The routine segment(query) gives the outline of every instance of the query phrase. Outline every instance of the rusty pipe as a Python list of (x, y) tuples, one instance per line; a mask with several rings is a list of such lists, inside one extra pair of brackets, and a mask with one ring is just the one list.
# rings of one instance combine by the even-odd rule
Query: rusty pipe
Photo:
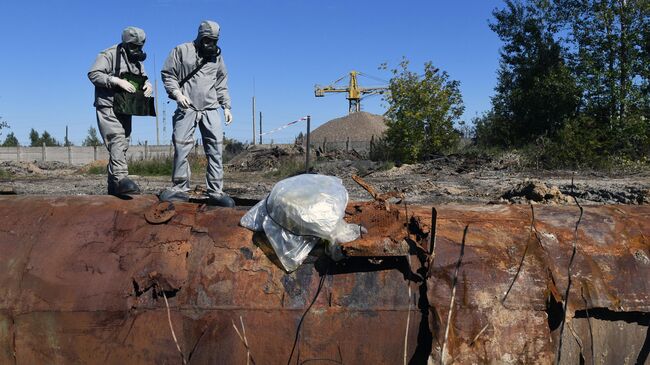
[[(348, 244), (348, 251), (363, 255), (335, 263), (317, 254), (293, 274), (282, 272), (263, 237), (238, 226), (245, 209), (212, 209), (189, 203), (176, 204), (170, 220), (153, 225), (144, 217), (157, 204), (154, 196), (142, 196), (126, 201), (106, 196), (47, 197), (4, 196), (0, 198), (0, 283), (4, 293), (0, 298), (0, 363), (97, 363), (108, 364), (181, 363), (170, 328), (174, 328), (183, 357), (190, 363), (245, 364), (248, 354), (259, 364), (285, 364), (294, 348), (292, 363), (401, 364), (405, 355), (414, 364), (439, 359), (449, 306), (453, 271), (458, 258), (464, 226), (468, 226), (464, 256), (459, 271), (446, 357), (460, 363), (512, 361), (551, 364), (557, 342), (557, 305), (562, 303), (577, 207), (534, 206), (534, 223), (530, 206), (479, 206), (445, 205), (436, 207), (435, 261), (429, 254), (431, 207), (407, 207), (383, 211), (373, 203), (350, 203), (346, 219), (369, 228), (361, 241)], [(619, 354), (638, 356), (644, 341), (650, 302), (647, 280), (650, 275), (650, 208), (646, 206), (587, 206), (578, 232), (577, 253), (572, 269), (575, 274), (568, 300), (570, 331), (565, 331), (566, 363), (594, 351), (611, 364)], [(623, 330), (608, 335), (610, 321)], [(163, 294), (167, 298), (172, 321), (168, 321)], [(247, 346), (233, 326), (245, 331)], [(410, 309), (410, 327), (405, 328)], [(589, 342), (588, 328), (595, 339)]]

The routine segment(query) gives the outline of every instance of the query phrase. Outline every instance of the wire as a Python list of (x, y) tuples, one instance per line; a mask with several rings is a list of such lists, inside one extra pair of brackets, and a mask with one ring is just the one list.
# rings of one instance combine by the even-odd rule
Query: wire
[(343, 79), (348, 76), (346, 75), (342, 77), (329, 84), (329, 86), (332, 86), (343, 80)]
[(302, 316), (297, 327), (296, 334), (289, 359), (288, 360), (287, 365), (290, 365), (293, 355), (297, 345), (302, 324), (306, 316), (317, 299), (320, 293), (327, 275), (326, 271), (325, 275), (321, 276), (317, 290), (315, 295), (313, 299), (308, 307)]
[(377, 81), (384, 83), (389, 83), (389, 81), (387, 80), (364, 73), (359, 72), (358, 74), (374, 80)]

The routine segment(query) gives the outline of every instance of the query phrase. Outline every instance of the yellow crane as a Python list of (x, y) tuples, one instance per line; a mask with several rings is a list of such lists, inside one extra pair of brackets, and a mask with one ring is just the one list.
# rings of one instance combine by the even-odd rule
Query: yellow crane
[[(323, 87), (319, 85), (315, 85), (315, 97), (324, 97), (326, 93), (348, 93), (347, 99), (349, 100), (349, 113), (358, 112), (362, 109), (360, 103), (362, 98), (371, 95), (382, 94), (388, 90), (388, 87), (384, 86), (376, 87), (360, 87), (357, 80), (357, 76), (363, 76), (375, 78), (357, 71), (350, 71), (349, 76), (349, 83), (347, 88), (335, 87), (336, 84), (347, 77), (348, 75), (342, 77), (332, 83), (331, 85)], [(385, 82), (383, 79), (379, 81)]]

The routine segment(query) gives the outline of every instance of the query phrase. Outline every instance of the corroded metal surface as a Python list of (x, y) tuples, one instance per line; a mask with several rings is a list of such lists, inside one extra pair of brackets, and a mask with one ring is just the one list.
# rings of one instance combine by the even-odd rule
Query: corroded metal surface
[[(586, 206), (575, 237), (576, 225), (580, 215), (579, 207), (523, 206), (469, 206), (451, 205), (438, 207), (435, 256), (429, 259), (427, 286), (427, 296), (431, 311), (431, 327), (434, 333), (433, 357), (440, 359), (449, 307), (453, 268), (460, 258), (460, 248), (464, 245), (447, 353), (444, 359), (452, 359), (459, 363), (478, 363), (488, 361), (552, 364), (557, 357), (560, 327), (563, 315), (562, 306), (568, 281), (568, 267), (574, 242), (577, 248), (572, 268), (572, 285), (568, 294), (567, 325), (563, 338), (563, 363), (576, 363), (580, 355), (574, 343), (588, 344), (593, 333), (577, 332), (572, 324), (575, 314), (590, 308), (598, 308), (615, 321), (618, 313), (626, 313), (642, 327), (629, 330), (635, 333), (647, 333), (647, 314), (650, 310), (650, 262), (647, 258), (650, 250), (650, 208), (634, 206)], [(595, 347), (600, 363), (618, 364), (624, 356), (633, 360), (647, 356), (647, 336), (631, 336), (626, 348), (612, 356), (612, 349)], [(602, 343), (613, 342), (622, 335), (616, 331), (600, 331), (598, 340)], [(415, 214), (424, 217), (432, 213), (427, 209), (417, 209)], [(467, 226), (467, 234), (463, 242), (463, 231)]]
[(163, 201), (158, 203), (151, 206), (151, 207), (144, 215), (147, 222), (153, 224), (159, 224), (168, 222), (175, 214), (175, 208), (172, 202)]
[[(369, 231), (347, 251), (374, 257), (352, 257), (335, 264), (325, 257), (313, 256), (293, 274), (283, 272), (263, 238), (237, 225), (244, 209), (207, 209), (204, 205), (175, 203), (175, 215), (165, 224), (148, 224), (143, 215), (158, 201), (148, 195), (125, 201), (110, 197), (46, 197), (0, 196), (0, 288), (0, 363), (35, 364), (39, 363), (174, 364), (183, 363), (172, 336), (163, 295), (169, 300), (171, 322), (184, 358), (192, 364), (245, 364), (248, 351), (233, 325), (241, 332), (243, 323), (250, 354), (257, 364), (309, 364), (404, 364), (426, 364), (428, 360), (461, 363), (553, 363), (556, 356), (572, 246), (577, 243), (561, 354), (563, 364), (595, 358), (601, 363), (620, 363), (621, 357), (643, 362), (650, 345), (648, 334), (650, 258), (650, 206), (586, 207), (574, 241), (578, 207), (522, 206), (437, 206), (435, 248), (429, 256), (432, 208), (394, 205), (386, 212), (371, 203), (350, 203), (346, 220), (365, 225)], [(456, 265), (460, 261), (448, 338), (444, 341)]]
[(345, 255), (350, 257), (357, 256), (368, 256), (372, 257), (385, 256), (405, 256), (409, 254), (409, 245), (405, 240), (408, 235), (408, 230), (404, 227), (408, 225), (406, 210), (400, 214), (400, 211), (395, 208), (400, 206), (394, 206), (391, 211), (389, 207), (384, 201), (369, 203), (351, 203), (346, 211), (349, 222), (358, 224), (365, 228), (371, 228), (358, 239), (352, 242), (341, 244), (342, 251)]

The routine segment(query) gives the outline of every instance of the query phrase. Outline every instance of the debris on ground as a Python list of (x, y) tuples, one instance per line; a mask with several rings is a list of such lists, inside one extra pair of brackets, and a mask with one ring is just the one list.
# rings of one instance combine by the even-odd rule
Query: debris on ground
[(509, 190), (502, 195), (502, 198), (507, 200), (512, 203), (521, 203), (525, 204), (534, 203), (545, 203), (566, 204), (571, 202), (571, 199), (563, 194), (557, 186), (548, 187), (545, 183), (538, 181), (526, 181), (516, 185), (515, 187)]
[(33, 176), (38, 175), (60, 175), (72, 173), (75, 169), (70, 165), (56, 161), (0, 161), (0, 169), (4, 170), (12, 175), (29, 175)]
[(330, 161), (353, 160), (362, 160), (364, 159), (362, 155), (354, 149), (347, 150), (340, 150), (324, 151), (321, 146), (316, 149), (316, 156), (321, 160)]
[(268, 171), (279, 167), (285, 161), (299, 158), (304, 156), (304, 147), (299, 145), (251, 145), (244, 151), (229, 161), (228, 165), (232, 170), (249, 172), (250, 171)]
[[(400, 192), (408, 204), (482, 203), (523, 204), (530, 202), (542, 204), (574, 204), (573, 195), (582, 203), (595, 204), (650, 204), (650, 170), (640, 170), (633, 174), (614, 171), (569, 171), (563, 170), (549, 171), (521, 168), (519, 155), (512, 153), (496, 157), (484, 154), (468, 155), (452, 155), (432, 157), (429, 161), (413, 164), (398, 164), (351, 158), (344, 160), (318, 160), (311, 163), (310, 172), (340, 177), (352, 200), (370, 200), (369, 194), (352, 179), (352, 175), (359, 176), (382, 192)], [(258, 145), (250, 147), (225, 165), (224, 184), (225, 192), (231, 196), (248, 199), (259, 200), (268, 194), (277, 181), (304, 171), (304, 149), (300, 146), (285, 145), (263, 146)], [(101, 166), (103, 172), (106, 161), (97, 161), (81, 168), (53, 162), (0, 162), (0, 169), (7, 172), (3, 184), (11, 186), (17, 194), (61, 195), (106, 194), (106, 174), (90, 174), (91, 167)], [(170, 185), (170, 176), (134, 177), (145, 193), (156, 193)], [(532, 188), (528, 199), (522, 182), (534, 181), (538, 189)], [(193, 174), (192, 186), (204, 184), (204, 174)], [(343, 151), (336, 156), (345, 157)]]

